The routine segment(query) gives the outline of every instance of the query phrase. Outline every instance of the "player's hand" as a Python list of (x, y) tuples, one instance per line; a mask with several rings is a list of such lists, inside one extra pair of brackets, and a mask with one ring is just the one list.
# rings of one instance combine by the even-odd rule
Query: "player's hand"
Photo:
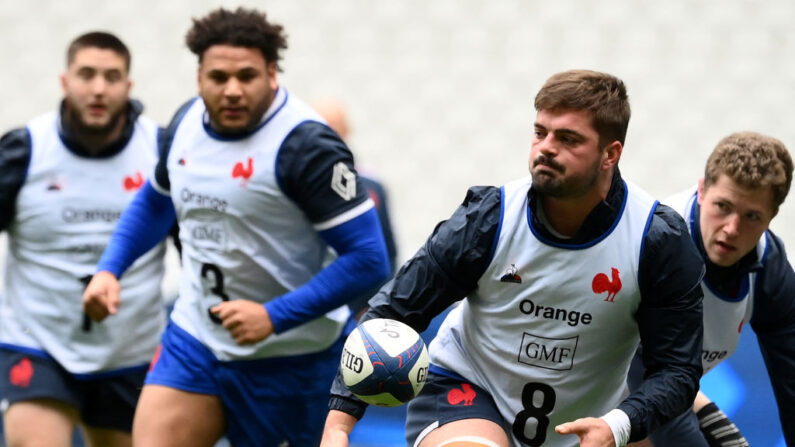
[(118, 279), (111, 273), (107, 271), (101, 271), (95, 274), (85, 289), (83, 296), (83, 308), (86, 314), (93, 320), (99, 322), (109, 315), (113, 315), (117, 313), (120, 303), (120, 285)]
[(348, 436), (357, 422), (356, 418), (348, 414), (338, 410), (330, 410), (325, 423), (323, 435), (321, 442), (320, 447), (348, 447), (349, 443)]
[(263, 340), (272, 334), (274, 330), (271, 320), (264, 306), (260, 303), (252, 301), (240, 299), (240, 300), (225, 301), (211, 308), (210, 312), (220, 319), (224, 328), (228, 330), (238, 345), (252, 344)]
[(615, 447), (615, 440), (612, 431), (607, 423), (602, 419), (598, 418), (588, 417), (561, 424), (555, 427), (555, 431), (559, 434), (564, 435), (576, 435), (580, 438), (580, 447)]

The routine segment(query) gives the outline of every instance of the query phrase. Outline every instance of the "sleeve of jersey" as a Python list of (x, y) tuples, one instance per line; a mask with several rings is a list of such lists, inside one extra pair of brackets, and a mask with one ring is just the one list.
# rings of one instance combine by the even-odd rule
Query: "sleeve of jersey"
[(324, 314), (375, 287), (386, 279), (389, 273), (388, 255), (376, 212), (353, 167), (353, 155), (338, 136), (325, 125), (315, 122), (305, 122), (296, 127), (286, 138), (280, 149), (276, 164), (277, 181), (284, 192), (306, 215), (325, 242), (335, 250), (338, 257), (304, 285), (265, 304), (276, 333), (283, 332)]
[(681, 217), (666, 205), (659, 205), (652, 216), (642, 247), (639, 269), (639, 283), (642, 299), (636, 315), (643, 349), (642, 361), (646, 370), (643, 381), (618, 407), (629, 416), (632, 425), (630, 441), (640, 440), (655, 429), (691, 407), (697, 391), (702, 373), (701, 350), (703, 340), (702, 305), (703, 294), (700, 285), (705, 270), (702, 258), (694, 244)]
[(283, 332), (320, 316), (348, 302), (352, 297), (356, 297), (382, 283), (390, 273), (386, 248), (376, 212), (372, 208), (358, 217), (319, 233), (323, 240), (337, 252), (338, 257), (304, 285), (265, 304), (276, 333)]
[[(477, 288), (477, 282), (490, 263), (500, 226), (501, 216), (501, 200), (500, 189), (492, 187), (476, 187), (469, 190), (464, 201), (449, 219), (440, 223), (421, 249), (400, 268), (395, 277), (382, 288), (370, 302), (370, 309), (359, 321), (375, 318), (389, 318), (405, 322), (419, 332), (427, 328), (433, 318), (442, 312), (453, 303), (462, 299)], [(331, 389), (330, 409), (343, 411), (358, 418), (363, 416), (366, 404), (355, 397), (345, 386), (339, 371)]]
[(0, 137), (0, 182), (0, 232), (4, 231), (10, 224), (13, 219), (17, 195), (24, 184), (31, 154), (31, 140), (29, 132), (25, 127), (11, 131)]
[(754, 313), (751, 323), (756, 334), (771, 382), (778, 406), (780, 419), (787, 445), (795, 445), (795, 405), (795, 336), (795, 274), (787, 258), (783, 242), (770, 232), (767, 257), (757, 279), (754, 303)]
[(97, 271), (109, 271), (119, 278), (136, 259), (154, 247), (166, 237), (176, 220), (176, 214), (170, 198), (156, 191), (147, 180), (127, 208), (123, 212), (107, 246), (97, 266)]

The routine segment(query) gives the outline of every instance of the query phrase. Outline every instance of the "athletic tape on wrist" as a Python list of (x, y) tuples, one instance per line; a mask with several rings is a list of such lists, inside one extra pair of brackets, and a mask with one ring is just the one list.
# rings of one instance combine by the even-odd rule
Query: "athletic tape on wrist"
[(600, 418), (606, 422), (612, 431), (615, 443), (617, 447), (623, 446), (628, 443), (631, 431), (631, 423), (628, 416), (621, 410), (615, 408)]

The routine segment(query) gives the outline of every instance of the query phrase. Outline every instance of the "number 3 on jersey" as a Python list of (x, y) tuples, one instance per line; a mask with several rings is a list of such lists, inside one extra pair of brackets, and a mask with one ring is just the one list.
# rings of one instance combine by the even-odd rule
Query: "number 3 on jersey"
[[(204, 263), (206, 264), (202, 264), (201, 273), (201, 277), (204, 279), (211, 279), (213, 282), (213, 286), (208, 290), (214, 295), (218, 297), (223, 301), (229, 301), (229, 296), (224, 291), (224, 279), (222, 271), (216, 265)], [(207, 310), (210, 319), (217, 324), (221, 324), (221, 320), (209, 310), (214, 306), (210, 306)], [(212, 273), (212, 279), (207, 277)]]
[[(550, 421), (548, 416), (554, 407), (556, 399), (556, 395), (554, 389), (550, 386), (542, 383), (532, 382), (526, 384), (522, 391), (522, 405), (523, 409), (517, 415), (512, 427), (513, 434), (522, 442), (533, 447), (538, 447), (542, 445), (546, 439), (546, 434)], [(529, 437), (528, 432), (533, 433), (532, 425), (535, 425), (534, 436)]]

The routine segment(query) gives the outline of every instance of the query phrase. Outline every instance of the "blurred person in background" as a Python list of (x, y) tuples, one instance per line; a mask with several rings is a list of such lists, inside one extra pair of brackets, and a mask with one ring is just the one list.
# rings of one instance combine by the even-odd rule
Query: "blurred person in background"
[[(423, 247), (369, 303), (371, 308), (361, 319), (388, 318), (403, 321), (419, 331), (452, 303), (463, 300), (451, 310), (430, 346), (431, 370), (423, 391), (407, 405), (406, 445), (424, 447), (613, 446), (644, 438), (648, 432), (686, 410), (695, 396), (701, 371), (701, 282), (704, 266), (680, 216), (622, 178), (618, 168), (630, 116), (630, 106), (624, 82), (610, 74), (574, 69), (550, 77), (535, 97), (536, 117), (530, 159), (530, 176), (499, 187), (472, 187), (451, 218), (440, 223)], [(342, 447), (367, 406), (349, 392), (339, 373), (333, 387), (322, 447)], [(644, 361), (650, 373), (639, 391), (624, 398), (624, 381), (639, 340), (649, 347)]]
[[(394, 234), (390, 216), (387, 192), (385, 186), (373, 175), (362, 170), (361, 166), (357, 166), (359, 178), (375, 205), (379, 218), (389, 257), (391, 277), (397, 269), (397, 248), (394, 238)], [(314, 103), (313, 107), (333, 130), (339, 135), (342, 140), (349, 143), (350, 127), (345, 107), (340, 101), (332, 98), (326, 98)], [(360, 315), (366, 308), (367, 300), (375, 294), (382, 284), (379, 284), (371, 290), (350, 302), (349, 305), (356, 314)]]
[(132, 84), (129, 75), (131, 56), (122, 40), (107, 32), (89, 32), (74, 39), (67, 49), (67, 68), (60, 78), (64, 96), (58, 110), (33, 119), (26, 126), (6, 133), (0, 140), (0, 231), (8, 231), (9, 240), (4, 279), (5, 292), (0, 308), (0, 384), (3, 401), (6, 444), (10, 446), (71, 446), (76, 424), (80, 426), (87, 441), (92, 446), (130, 446), (134, 411), (147, 369), (158, 344), (165, 320), (161, 296), (164, 244), (155, 244), (129, 269), (122, 282), (124, 305), (114, 310), (115, 316), (101, 323), (93, 322), (83, 313), (81, 298), (119, 217), (153, 169), (157, 160), (158, 126), (140, 114), (144, 106), (129, 97)]
[[(355, 170), (353, 156), (339, 136), (323, 123), (323, 118), (278, 83), (279, 60), (287, 44), (282, 26), (268, 21), (264, 12), (241, 8), (233, 11), (219, 8), (194, 21), (186, 37), (187, 46), (198, 58), (198, 96), (181, 107), (168, 127), (153, 179), (145, 184), (120, 221), (84, 296), (85, 310), (97, 320), (106, 317), (118, 304), (118, 279), (136, 257), (163, 238), (174, 222), (179, 221), (182, 252), (182, 271), (178, 296), (157, 357), (146, 379), (134, 421), (133, 441), (136, 446), (211, 446), (224, 434), (234, 446), (317, 446), (327, 411), (328, 391), (338, 365), (346, 330), (352, 328), (351, 312), (346, 302), (385, 280), (389, 272), (388, 257), (376, 210)], [(329, 246), (338, 254), (332, 263), (324, 264)]]
[[(718, 143), (708, 159), (704, 177), (694, 186), (664, 201), (682, 215), (688, 225), (688, 229), (706, 264), (706, 274), (701, 285), (703, 292), (704, 341), (701, 359), (705, 374), (732, 355), (737, 347), (741, 331), (746, 324), (750, 324), (757, 336), (779, 409), (779, 415), (787, 444), (795, 446), (795, 327), (795, 274), (788, 260), (782, 240), (769, 229), (770, 222), (776, 216), (790, 189), (794, 163), (784, 144), (775, 138), (753, 132), (739, 132), (727, 136)], [(738, 429), (718, 407), (700, 391), (692, 409), (655, 431), (649, 438), (655, 446), (710, 446), (740, 447), (749, 445)], [(631, 368), (629, 379), (630, 389), (637, 387), (644, 374), (641, 346)]]

